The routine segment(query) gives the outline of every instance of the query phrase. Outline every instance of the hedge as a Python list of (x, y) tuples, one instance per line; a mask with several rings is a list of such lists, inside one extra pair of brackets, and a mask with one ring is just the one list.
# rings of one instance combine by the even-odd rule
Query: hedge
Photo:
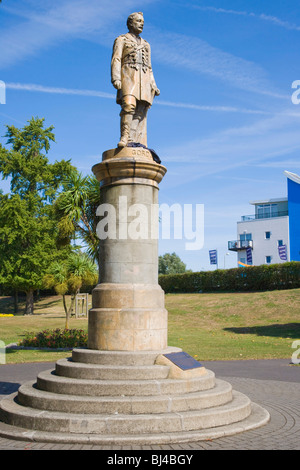
[(225, 270), (205, 271), (171, 275), (159, 275), (159, 284), (166, 293), (189, 293), (212, 292), (232, 292), (259, 291), (300, 288), (300, 262), (289, 262), (280, 264), (255, 266), (251, 267), (244, 267)]

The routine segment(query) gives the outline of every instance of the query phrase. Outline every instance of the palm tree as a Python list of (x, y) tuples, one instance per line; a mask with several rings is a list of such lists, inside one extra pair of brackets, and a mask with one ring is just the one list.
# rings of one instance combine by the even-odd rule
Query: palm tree
[(99, 241), (96, 234), (97, 219), (96, 212), (97, 208), (100, 203), (100, 190), (99, 183), (95, 177), (91, 176), (84, 176), (75, 169), (67, 178), (63, 185), (63, 190), (55, 202), (55, 210), (58, 221), (58, 226), (60, 237), (62, 243), (68, 243), (73, 236), (75, 240), (76, 234), (81, 239), (86, 249), (89, 256), (98, 263), (98, 259)]
[[(92, 286), (97, 283), (98, 275), (98, 271), (97, 267), (91, 259), (85, 254), (80, 252), (78, 253), (71, 253), (65, 261), (55, 262), (51, 265), (48, 272), (44, 278), (44, 287), (48, 289), (50, 288), (54, 288), (57, 294), (63, 296), (63, 304), (66, 316), (66, 321), (65, 328), (69, 329), (69, 320), (74, 307), (76, 296), (82, 286)], [(71, 294), (71, 301), (69, 307), (67, 307), (66, 296), (67, 293)]]

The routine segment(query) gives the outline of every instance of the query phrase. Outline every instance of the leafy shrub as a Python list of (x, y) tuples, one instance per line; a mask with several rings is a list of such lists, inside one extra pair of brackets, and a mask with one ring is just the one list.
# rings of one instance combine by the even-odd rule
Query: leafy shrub
[(84, 330), (76, 329), (56, 329), (52, 330), (44, 330), (38, 333), (28, 332), (25, 333), (25, 338), (18, 345), (28, 347), (51, 348), (62, 348), (87, 347), (87, 334)]
[(219, 270), (194, 273), (189, 273), (170, 275), (159, 275), (159, 284), (166, 293), (190, 293), (228, 291), (233, 292), (274, 290), (285, 289), (300, 288), (300, 262), (290, 262), (279, 264), (255, 266), (251, 267), (237, 268), (225, 270)]

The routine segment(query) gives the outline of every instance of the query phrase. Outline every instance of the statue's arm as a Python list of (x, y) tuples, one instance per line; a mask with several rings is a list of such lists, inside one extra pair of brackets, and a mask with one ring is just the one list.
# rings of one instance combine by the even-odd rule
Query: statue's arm
[(122, 37), (118, 37), (115, 41), (114, 43), (111, 64), (111, 81), (113, 85), (116, 89), (121, 89), (121, 65), (122, 61), (123, 45), (123, 41)]
[(160, 95), (160, 91), (157, 86), (156, 83), (153, 72), (152, 68), (151, 57), (151, 50), (150, 45), (148, 45), (149, 49), (149, 59), (150, 65), (151, 83), (151, 87), (154, 92), (156, 96), (158, 96)]

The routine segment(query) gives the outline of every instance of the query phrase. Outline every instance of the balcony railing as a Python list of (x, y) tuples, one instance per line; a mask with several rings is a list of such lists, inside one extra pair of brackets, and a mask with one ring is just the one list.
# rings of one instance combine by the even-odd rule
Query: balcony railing
[(250, 247), (252, 250), (253, 248), (253, 241), (251, 240), (247, 240), (243, 241), (239, 240), (234, 240), (236, 241), (229, 241), (228, 244), (228, 250), (232, 251), (236, 251), (245, 250)]
[(250, 215), (246, 215), (241, 217), (242, 222), (249, 221), (262, 219), (266, 219), (278, 217), (288, 216), (288, 211), (279, 211), (281, 212), (267, 213), (258, 214)]

